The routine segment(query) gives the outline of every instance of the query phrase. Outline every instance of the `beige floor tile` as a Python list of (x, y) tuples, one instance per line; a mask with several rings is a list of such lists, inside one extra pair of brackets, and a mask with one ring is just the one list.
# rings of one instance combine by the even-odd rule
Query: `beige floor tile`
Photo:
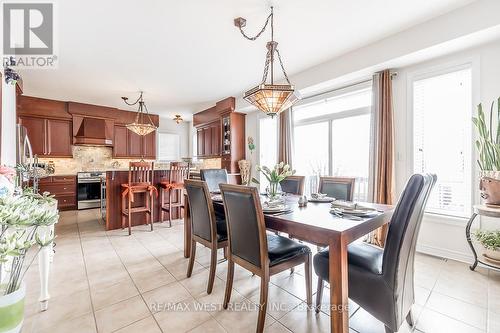
[(91, 293), (94, 309), (96, 311), (108, 306), (130, 298), (139, 294), (138, 290), (133, 283), (131, 279), (127, 279), (111, 285), (107, 283), (95, 286), (91, 288)]
[[(277, 320), (279, 319), (299, 305), (303, 301), (298, 298), (278, 287), (274, 285), (270, 284), (268, 292), (268, 296), (267, 313)], [(256, 304), (260, 304), (260, 291), (249, 298), (249, 299)]]
[(489, 312), (488, 316), (487, 333), (496, 333), (500, 332), (500, 317), (497, 313)]
[[(383, 323), (379, 321), (365, 310), (360, 307), (353, 315), (350, 319), (349, 325), (353, 329), (358, 332), (369, 333), (385, 333), (385, 327)], [(410, 333), (412, 330), (410, 326), (404, 320), (402, 324), (397, 333)]]
[[(192, 275), (190, 278), (183, 279), (180, 282), (190, 293), (195, 298), (206, 293), (207, 287), (208, 286), (209, 272), (208, 270), (204, 270)], [(214, 289), (225, 288), (225, 282), (224, 282), (216, 276), (214, 280)]]
[(161, 333), (161, 330), (158, 325), (154, 318), (150, 316), (129, 325), (114, 332), (119, 333)]
[(100, 333), (111, 332), (129, 325), (150, 315), (148, 308), (140, 296), (136, 296), (129, 299), (104, 308), (95, 312), (95, 314), (98, 330)]
[(178, 282), (173, 282), (173, 283), (163, 286), (144, 293), (143, 294), (144, 299), (147, 305), (153, 313), (163, 310), (166, 306), (170, 305), (187, 300), (192, 298), (188, 291)]
[(290, 333), (292, 332), (280, 323), (281, 322), (276, 321), (271, 325), (265, 328), (264, 332), (267, 333)]
[(459, 320), (482, 330), (486, 330), (487, 316), (487, 312), (486, 308), (482, 308), (439, 293), (433, 291), (426, 305), (427, 308), (446, 315), (454, 319)]
[(211, 319), (211, 317), (209, 313), (198, 308), (199, 304), (193, 298), (189, 301), (178, 303), (177, 306), (154, 314), (155, 317), (161, 328), (164, 332), (172, 332), (181, 333), (190, 331), (203, 323)]
[(418, 330), (427, 333), (440, 333), (444, 332), (463, 333), (483, 333), (485, 332), (474, 327), (429, 309), (424, 309), (418, 320), (416, 325)]
[(330, 318), (322, 312), (316, 314), (314, 310), (307, 310), (304, 302), (302, 305), (288, 313), (284, 317), (279, 320), (280, 323), (293, 332), (300, 333), (325, 333), (330, 332)]
[(166, 269), (162, 267), (158, 270), (149, 272), (148, 271), (135, 274), (131, 276), (140, 292), (145, 292), (176, 281), (173, 275), (169, 273)]
[[(170, 273), (179, 281), (187, 278), (187, 270), (189, 261), (185, 260), (175, 265), (171, 265), (167, 268)], [(198, 263), (196, 261), (193, 266), (192, 276), (193, 275), (195, 275), (200, 272), (206, 269)], [(217, 267), (216, 274), (220, 279), (220, 275), (217, 274), (218, 269)]]
[[(305, 277), (299, 274), (288, 274), (283, 277), (279, 279), (272, 281), (272, 283), (299, 298), (304, 301), (306, 300), (306, 292), (305, 285), (306, 287)], [(312, 283), (312, 290), (315, 294), (317, 285), (316, 283)]]
[(75, 333), (87, 333), (96, 332), (96, 326), (95, 322), (94, 315), (89, 313), (80, 317), (65, 321), (59, 323), (46, 329), (40, 330), (36, 329), (31, 332), (46, 333), (66, 333), (70, 332)]
[(423, 306), (426, 304), (431, 293), (431, 290), (428, 289), (417, 285), (414, 286), (415, 298), (415, 303)]
[(209, 319), (209, 320), (205, 322), (193, 329), (194, 330), (188, 331), (191, 333), (224, 333), (227, 331), (214, 319)]
[(92, 312), (89, 290), (84, 290), (52, 298), (49, 302), (49, 310), (35, 314), (37, 323), (37, 328), (40, 330), (63, 323), (63, 322), (72, 320)]

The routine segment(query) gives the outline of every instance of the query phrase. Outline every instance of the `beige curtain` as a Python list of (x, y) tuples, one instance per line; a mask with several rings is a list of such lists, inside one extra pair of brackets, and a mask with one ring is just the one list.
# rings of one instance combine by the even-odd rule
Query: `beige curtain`
[[(387, 204), (393, 204), (394, 192), (394, 134), (393, 115), (391, 74), (389, 70), (385, 70), (374, 75), (373, 80), (372, 127), (372, 135), (370, 173), (370, 186), (369, 190), (371, 198), (374, 203)], [(384, 225), (369, 235), (368, 242), (384, 248), (388, 227), (388, 225)]]
[(279, 114), (278, 123), (279, 132), (278, 137), (278, 162), (283, 162), (287, 164), (292, 165), (292, 153), (293, 141), (292, 118), (292, 107)]

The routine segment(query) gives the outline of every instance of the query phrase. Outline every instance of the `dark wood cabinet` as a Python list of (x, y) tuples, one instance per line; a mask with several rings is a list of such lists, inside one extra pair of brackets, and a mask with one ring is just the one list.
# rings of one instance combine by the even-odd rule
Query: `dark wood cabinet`
[(197, 150), (198, 148), (197, 156), (202, 157), (216, 157), (221, 155), (221, 128), (220, 121), (219, 120), (207, 124), (197, 129)]
[(46, 126), (47, 131), (46, 135), (47, 139), (47, 148), (49, 156), (66, 157), (72, 157), (71, 140), (72, 142), (72, 126), (71, 121), (51, 119), (47, 119)]
[(211, 141), (211, 147), (212, 155), (217, 156), (221, 155), (221, 128), (220, 121), (216, 121), (211, 127), (211, 136), (212, 134)]
[(197, 156), (204, 156), (204, 136), (203, 129), (199, 128), (201, 129), (197, 129)]
[(145, 136), (140, 136), (129, 130), (125, 126), (119, 125), (115, 125), (114, 130), (114, 137), (113, 158), (137, 158), (156, 159), (156, 131)]
[(39, 185), (39, 193), (48, 192), (53, 195), (58, 202), (58, 209), (63, 210), (73, 210), (77, 209), (76, 188), (76, 176), (52, 176), (45, 178), (41, 179)]
[(71, 141), (72, 139), (72, 126), (71, 121), (62, 119), (55, 119), (34, 117), (20, 116), (18, 122), (26, 128), (33, 150), (33, 154), (36, 154), (40, 156), (63, 157), (72, 157)]
[(212, 150), (211, 141), (212, 137), (211, 132), (212, 127), (206, 127), (203, 129), (204, 145), (204, 156), (211, 156), (212, 154)]
[(114, 138), (113, 157), (119, 158), (123, 158), (128, 157), (127, 144), (127, 135), (128, 129), (124, 126), (115, 126), (114, 129)]

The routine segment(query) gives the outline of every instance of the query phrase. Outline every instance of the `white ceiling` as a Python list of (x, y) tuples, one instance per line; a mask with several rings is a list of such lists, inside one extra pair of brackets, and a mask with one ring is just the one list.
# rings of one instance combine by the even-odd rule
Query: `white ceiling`
[(26, 95), (99, 104), (125, 108), (120, 96), (136, 97), (139, 90), (144, 90), (146, 101), (151, 112), (169, 116), (179, 112), (184, 115), (201, 110), (206, 105), (229, 96), (237, 96), (260, 81), (265, 57), (265, 44), (270, 36), (266, 33), (255, 43), (244, 39), (233, 25), (233, 18), (240, 16), (247, 18), (247, 31), (252, 35), (261, 28), (271, 3), (275, 5), (275, 34), (287, 71), (294, 74), (332, 58), (369, 44), (467, 4), (474, 0), (279, 0), (273, 1), (251, 0), (187, 0), (183, 1), (161, 0), (120, 0), (61, 0), (57, 2), (59, 69), (22, 71)]

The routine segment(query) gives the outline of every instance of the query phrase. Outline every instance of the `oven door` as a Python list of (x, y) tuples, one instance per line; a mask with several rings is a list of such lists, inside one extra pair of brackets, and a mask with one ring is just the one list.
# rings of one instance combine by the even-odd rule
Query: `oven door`
[(78, 209), (82, 209), (100, 207), (101, 192), (100, 183), (100, 179), (88, 179), (78, 182)]

